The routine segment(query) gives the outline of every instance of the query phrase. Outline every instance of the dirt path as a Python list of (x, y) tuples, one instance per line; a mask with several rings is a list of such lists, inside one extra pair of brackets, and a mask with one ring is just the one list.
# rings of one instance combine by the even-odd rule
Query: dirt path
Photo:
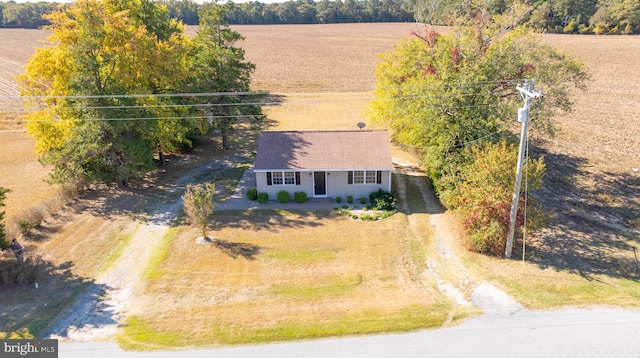
[(155, 210), (146, 222), (141, 223), (121, 255), (106, 272), (97, 277), (91, 289), (81, 294), (76, 303), (67, 309), (62, 319), (57, 322), (48, 334), (53, 338), (72, 341), (100, 341), (110, 338), (116, 331), (120, 323), (126, 318), (128, 310), (139, 286), (139, 282), (147, 263), (180, 210), (182, 203), (178, 201), (160, 206)]
[[(468, 270), (452, 250), (458, 238), (453, 216), (442, 207), (432, 192), (426, 173), (413, 163), (412, 158), (395, 152), (394, 157), (395, 170), (402, 174), (414, 185), (420, 189), (429, 217), (430, 223), (433, 227), (437, 256), (430, 256), (427, 261), (425, 275), (431, 275), (435, 278), (438, 288), (458, 304), (464, 306), (470, 306), (474, 305), (485, 314), (507, 316), (524, 309), (521, 305), (504, 292), (487, 282), (476, 279)], [(417, 225), (414, 221), (418, 220), (416, 216), (408, 215), (409, 228), (415, 232)], [(406, 195), (406, 185), (405, 181), (399, 181), (398, 186), (401, 195)]]
[(193, 169), (178, 179), (174, 185), (169, 186), (165, 193), (164, 197), (171, 199), (155, 208), (145, 221), (140, 222), (137, 229), (127, 244), (121, 256), (116, 259), (105, 272), (99, 275), (89, 290), (83, 292), (73, 305), (67, 309), (46, 336), (64, 341), (102, 341), (111, 339), (128, 314), (134, 300), (141, 285), (141, 278), (146, 267), (163, 238), (182, 208), (182, 201), (179, 196), (184, 190), (187, 184), (192, 182), (205, 172), (221, 168), (220, 163), (210, 162)]

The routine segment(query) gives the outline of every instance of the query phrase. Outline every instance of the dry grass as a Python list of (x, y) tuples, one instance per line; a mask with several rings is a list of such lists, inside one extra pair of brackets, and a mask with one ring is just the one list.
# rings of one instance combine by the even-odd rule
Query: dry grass
[(6, 197), (6, 218), (8, 222), (15, 216), (23, 211), (44, 201), (56, 193), (56, 187), (47, 184), (43, 181), (48, 178), (49, 171), (39, 163), (34, 152), (35, 141), (27, 137), (25, 132), (10, 132), (0, 131), (0, 186), (11, 190)]
[[(149, 343), (149, 337), (141, 338), (136, 334), (144, 324), (146, 332), (178, 332), (184, 337), (179, 344), (200, 345), (242, 343), (347, 334), (392, 331), (441, 326), (445, 321), (450, 307), (448, 302), (422, 274), (423, 264), (413, 262), (411, 245), (425, 246), (428, 237), (410, 238), (406, 228), (406, 216), (402, 213), (376, 223), (354, 221), (332, 212), (286, 212), (259, 211), (255, 212), (219, 212), (214, 215), (212, 237), (216, 240), (213, 244), (195, 245), (196, 230), (182, 227), (167, 249), (166, 259), (159, 263), (146, 289), (145, 301), (122, 342), (139, 348), (137, 338)], [(151, 340), (157, 347), (173, 344)], [(415, 312), (432, 312), (426, 315), (406, 315)], [(290, 327), (300, 327), (291, 337)], [(312, 323), (314, 327), (301, 328)]]

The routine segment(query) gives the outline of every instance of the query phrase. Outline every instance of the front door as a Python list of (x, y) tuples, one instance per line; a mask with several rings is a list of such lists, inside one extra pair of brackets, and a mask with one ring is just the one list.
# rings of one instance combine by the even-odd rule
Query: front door
[(314, 174), (314, 196), (326, 196), (326, 172), (324, 171), (315, 171)]

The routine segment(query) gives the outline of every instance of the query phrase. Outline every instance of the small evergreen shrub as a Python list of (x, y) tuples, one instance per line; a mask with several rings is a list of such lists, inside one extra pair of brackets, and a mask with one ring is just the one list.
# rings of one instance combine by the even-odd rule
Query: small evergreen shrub
[(354, 201), (353, 196), (349, 195), (347, 197), (347, 203), (349, 204), (353, 204)]
[(258, 196), (258, 193), (257, 188), (253, 188), (248, 190), (247, 189), (246, 195), (248, 199), (253, 201), (257, 200)]
[(268, 193), (262, 192), (258, 194), (257, 197), (258, 202), (263, 204), (268, 202), (269, 198), (269, 197)]
[(371, 204), (374, 209), (379, 210), (384, 210), (389, 211), (395, 209), (396, 201), (392, 194), (381, 189), (378, 190), (369, 194), (369, 199)]
[(362, 205), (366, 204), (367, 200), (367, 198), (365, 197), (361, 197), (359, 200), (361, 204), (364, 204)]
[(289, 193), (286, 191), (279, 191), (277, 197), (277, 201), (280, 203), (287, 203), (289, 202), (291, 198)]
[(306, 202), (307, 198), (307, 194), (304, 192), (295, 192), (294, 195), (294, 201), (297, 203), (302, 203)]
[(336, 200), (336, 203), (342, 203), (342, 198), (341, 196), (337, 196), (335, 200)]

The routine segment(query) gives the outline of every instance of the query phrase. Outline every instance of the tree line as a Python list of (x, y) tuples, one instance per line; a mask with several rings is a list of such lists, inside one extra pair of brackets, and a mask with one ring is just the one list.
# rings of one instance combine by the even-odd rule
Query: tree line
[[(414, 21), (438, 24), (451, 24), (463, 14), (468, 14), (469, 1), (460, 0), (299, 0), (290, 0), (285, 2), (269, 4), (254, 1), (238, 4), (228, 1), (229, 10), (225, 15), (225, 20), (230, 24), (311, 24), (377, 22), (410, 22)], [(538, 31), (558, 33), (601, 34), (640, 34), (640, 0), (547, 0), (543, 1), (525, 0), (495, 0), (487, 2), (486, 11), (491, 15), (505, 15), (507, 11), (520, 4), (532, 8), (519, 20)], [(38, 28), (48, 24), (48, 20), (42, 16), (60, 7), (70, 6), (53, 2), (22, 3), (10, 2), (0, 2), (0, 27), (11, 28)], [(157, 2), (165, 5), (171, 17), (179, 20), (188, 25), (199, 25), (199, 11), (207, 4), (199, 4), (192, 0), (161, 0)]]

